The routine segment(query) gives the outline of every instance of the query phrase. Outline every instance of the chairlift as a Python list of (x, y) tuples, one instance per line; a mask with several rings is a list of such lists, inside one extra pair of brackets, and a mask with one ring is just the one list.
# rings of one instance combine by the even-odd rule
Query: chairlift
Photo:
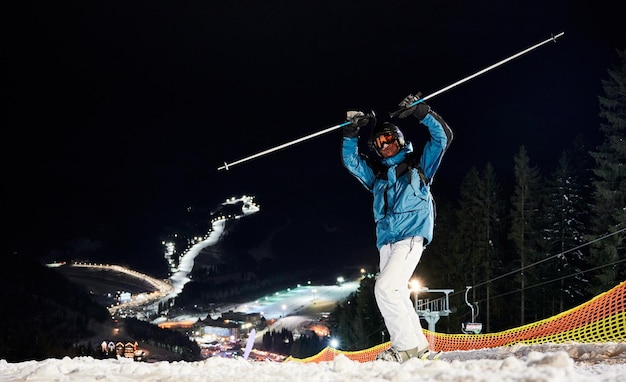
[(466, 322), (468, 323), (462, 323), (461, 326), (462, 330), (464, 334), (480, 334), (482, 330), (482, 323)]
[[(461, 328), (462, 332), (466, 334), (480, 334), (482, 331), (482, 323), (475, 322), (478, 315), (479, 306), (475, 303), (476, 304), (470, 304), (468, 300), (468, 293), (472, 286), (466, 286), (465, 299), (466, 304), (470, 307), (471, 311), (471, 322), (462, 323)], [(476, 311), (475, 313), (474, 305), (476, 306)]]

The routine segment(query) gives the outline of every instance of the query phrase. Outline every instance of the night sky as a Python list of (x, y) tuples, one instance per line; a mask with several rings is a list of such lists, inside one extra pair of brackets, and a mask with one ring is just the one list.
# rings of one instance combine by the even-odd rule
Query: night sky
[[(3, 82), (4, 104), (3, 168), (5, 253), (27, 253), (42, 256), (81, 238), (107, 243), (124, 258), (160, 259), (159, 236), (184, 224), (187, 209), (209, 212), (231, 195), (255, 195), (269, 226), (296, 224), (305, 227), (292, 236), (295, 244), (330, 252), (375, 250), (370, 194), (341, 166), (339, 130), (220, 172), (217, 167), (343, 122), (347, 109), (375, 110), (382, 121), (407, 94), (421, 91), (425, 96), (563, 31), (565, 36), (427, 101), (447, 121), (456, 135), (436, 177), (432, 192), (439, 201), (455, 201), (462, 178), (472, 166), (482, 169), (490, 161), (503, 181), (512, 178), (513, 158), (521, 145), (526, 146), (531, 163), (548, 175), (576, 135), (582, 134), (591, 148), (599, 143), (598, 95), (602, 93), (601, 80), (608, 78), (607, 69), (618, 60), (615, 50), (626, 48), (626, 24), (616, 2), (526, 1), (307, 1), (126, 1), (16, 2), (4, 12)], [(423, 144), (423, 130), (414, 119), (395, 121), (419, 151)], [(315, 237), (316, 229), (337, 233), (332, 240)]]

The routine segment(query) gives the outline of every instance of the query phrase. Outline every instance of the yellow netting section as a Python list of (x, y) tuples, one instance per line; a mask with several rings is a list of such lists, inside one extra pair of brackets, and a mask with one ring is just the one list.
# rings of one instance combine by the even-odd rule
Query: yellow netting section
[[(466, 334), (447, 334), (432, 332), (424, 330), (431, 343), (431, 350), (438, 351), (470, 350), (484, 348), (491, 348), (510, 345), (518, 343), (529, 344), (576, 342), (583, 343), (617, 342), (626, 341), (626, 280), (609, 291), (601, 294), (586, 303), (547, 319), (502, 332), (476, 335)], [(319, 362), (333, 360), (337, 354), (342, 354), (355, 361), (364, 362), (373, 360), (379, 352), (390, 347), (390, 341), (365, 350), (349, 352), (338, 350), (328, 347), (316, 355), (303, 359), (289, 357), (284, 361), (311, 362)]]

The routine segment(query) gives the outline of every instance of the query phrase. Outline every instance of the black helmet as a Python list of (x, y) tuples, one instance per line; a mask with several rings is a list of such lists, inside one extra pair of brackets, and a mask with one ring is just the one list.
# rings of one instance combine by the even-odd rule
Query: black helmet
[(376, 139), (380, 136), (387, 134), (391, 134), (398, 143), (400, 149), (402, 149), (406, 144), (403, 134), (397, 126), (389, 122), (385, 122), (375, 126), (372, 130), (368, 143), (369, 148), (377, 154), (377, 155), (382, 157), (382, 153), (379, 150), (374, 143)]

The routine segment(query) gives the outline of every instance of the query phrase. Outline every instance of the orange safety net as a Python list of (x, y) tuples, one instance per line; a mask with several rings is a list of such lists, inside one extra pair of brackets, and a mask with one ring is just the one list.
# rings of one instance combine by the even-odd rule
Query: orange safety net
[[(431, 350), (440, 351), (470, 350), (506, 346), (520, 343), (524, 344), (561, 343), (573, 342), (584, 343), (594, 343), (626, 341), (626, 280), (609, 291), (601, 294), (584, 304), (549, 318), (533, 323), (498, 333), (480, 334), (445, 334), (423, 330), (431, 344)], [(316, 355), (303, 359), (289, 357), (284, 361), (311, 362), (332, 361), (338, 354), (342, 354), (352, 360), (361, 362), (372, 361), (378, 353), (389, 348), (392, 344), (388, 342), (368, 349), (349, 352), (327, 347)]]

